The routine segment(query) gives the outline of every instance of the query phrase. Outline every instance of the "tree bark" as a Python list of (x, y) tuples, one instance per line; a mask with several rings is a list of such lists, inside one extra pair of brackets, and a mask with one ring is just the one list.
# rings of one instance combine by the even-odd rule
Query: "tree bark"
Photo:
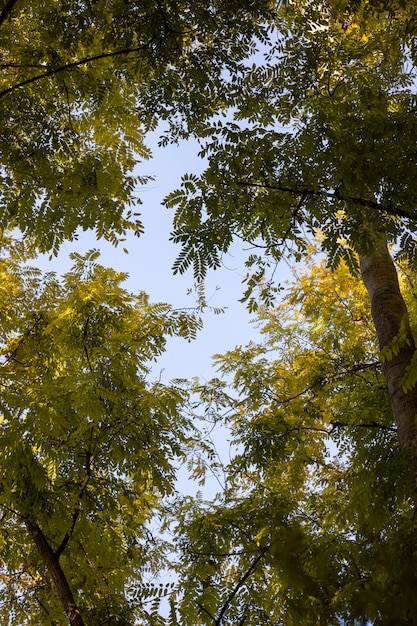
[(407, 393), (403, 392), (402, 384), (407, 368), (410, 364), (416, 349), (414, 338), (411, 332), (407, 308), (400, 291), (397, 272), (385, 242), (376, 246), (374, 253), (371, 257), (361, 257), (360, 262), (362, 278), (369, 295), (372, 315), (381, 350), (390, 345), (396, 338), (401, 337), (398, 352), (383, 360), (382, 369), (387, 383), (389, 396), (394, 419), (398, 432), (400, 445), (404, 450), (408, 450), (413, 456), (417, 457), (417, 428), (416, 424), (417, 408), (417, 384)]
[(39, 526), (31, 522), (27, 522), (27, 527), (49, 572), (56, 588), (65, 612), (71, 626), (85, 626), (83, 619), (76, 605), (74, 597), (65, 575), (60, 565), (58, 556), (54, 553), (45, 536)]

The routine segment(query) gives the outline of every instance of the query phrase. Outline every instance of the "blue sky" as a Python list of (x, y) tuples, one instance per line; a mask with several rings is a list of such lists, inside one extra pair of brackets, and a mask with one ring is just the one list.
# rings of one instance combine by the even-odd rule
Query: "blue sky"
[[(156, 180), (136, 191), (143, 204), (139, 207), (146, 232), (139, 238), (130, 236), (124, 246), (129, 250), (129, 254), (124, 253), (122, 246), (116, 248), (105, 241), (97, 241), (92, 233), (80, 233), (78, 241), (64, 244), (58, 257), (49, 262), (47, 256), (37, 261), (42, 268), (62, 273), (69, 269), (71, 262), (68, 255), (72, 251), (84, 252), (92, 248), (99, 248), (102, 254), (100, 263), (130, 274), (126, 286), (131, 292), (146, 291), (153, 302), (162, 301), (172, 304), (176, 308), (194, 306), (194, 298), (186, 293), (193, 284), (193, 276), (191, 271), (182, 276), (172, 274), (172, 265), (180, 249), (169, 241), (173, 212), (160, 205), (164, 197), (180, 185), (181, 177), (185, 172), (200, 173), (204, 167), (204, 163), (198, 156), (198, 144), (192, 141), (184, 142), (177, 146), (157, 147), (158, 134), (154, 133), (148, 142), (154, 153), (154, 158), (139, 165), (140, 173), (154, 175)], [(207, 297), (211, 296), (210, 305), (216, 307), (227, 307), (226, 313), (219, 315), (207, 312), (204, 317), (204, 328), (199, 334), (197, 340), (189, 343), (181, 339), (169, 340), (166, 352), (153, 370), (166, 383), (173, 378), (198, 376), (207, 379), (214, 375), (211, 366), (211, 356), (216, 353), (223, 353), (258, 336), (255, 326), (249, 322), (253, 317), (239, 300), (243, 292), (242, 279), (245, 273), (244, 256), (241, 242), (224, 258), (224, 267), (209, 273), (207, 281)], [(282, 276), (277, 276), (278, 281), (286, 275), (286, 266), (282, 266)]]
[[(138, 208), (146, 231), (138, 238), (131, 234), (123, 245), (115, 247), (105, 241), (97, 241), (92, 232), (80, 232), (78, 241), (64, 243), (60, 254), (49, 262), (49, 255), (41, 256), (36, 263), (41, 269), (61, 274), (70, 269), (72, 262), (68, 255), (74, 251), (83, 253), (93, 248), (101, 249), (100, 263), (130, 275), (125, 287), (133, 293), (141, 291), (148, 293), (152, 302), (167, 302), (175, 308), (192, 307), (196, 302), (187, 292), (193, 285), (193, 275), (191, 270), (184, 275), (173, 275), (172, 266), (180, 249), (169, 240), (174, 212), (165, 208), (161, 203), (166, 195), (180, 185), (182, 175), (186, 173), (200, 173), (204, 168), (204, 163), (198, 156), (198, 144), (189, 140), (178, 146), (157, 147), (158, 135), (154, 134), (148, 142), (154, 154), (154, 158), (139, 165), (140, 174), (154, 175), (156, 180), (137, 190), (137, 195), (143, 202)], [(227, 307), (225, 313), (217, 315), (208, 311), (203, 316), (204, 325), (196, 340), (189, 342), (180, 338), (168, 338), (166, 351), (153, 366), (149, 381), (158, 379), (167, 385), (172, 379), (198, 377), (201, 382), (207, 381), (216, 375), (212, 362), (212, 356), (217, 353), (222, 354), (238, 345), (243, 345), (260, 337), (255, 324), (250, 322), (255, 316), (248, 312), (245, 304), (239, 302), (244, 290), (242, 280), (246, 272), (244, 245), (239, 241), (225, 257), (223, 267), (208, 273), (206, 291), (212, 307)], [(230, 453), (228, 431), (218, 425), (211, 434), (223, 462), (228, 462)], [(195, 493), (197, 486), (187, 480), (188, 471), (183, 467), (178, 474), (178, 488), (183, 493)], [(219, 488), (216, 478), (208, 476), (204, 491), (206, 497), (212, 496)], [(276, 273), (277, 281), (284, 280), (289, 274), (287, 266), (282, 264), (281, 272)], [(123, 246), (128, 249), (129, 255), (123, 251)]]

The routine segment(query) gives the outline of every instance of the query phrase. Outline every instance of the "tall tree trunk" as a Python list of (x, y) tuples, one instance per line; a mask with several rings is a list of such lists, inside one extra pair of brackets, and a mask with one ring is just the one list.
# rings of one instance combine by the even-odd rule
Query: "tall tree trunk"
[(38, 525), (28, 521), (27, 527), (32, 538), (33, 539), (53, 581), (68, 619), (71, 626), (85, 626), (81, 615), (76, 605), (74, 597), (65, 575), (60, 565), (58, 556), (53, 551), (42, 531)]
[(397, 353), (391, 355), (383, 361), (382, 368), (387, 383), (390, 401), (401, 447), (417, 458), (417, 428), (416, 424), (417, 408), (417, 384), (407, 393), (403, 392), (402, 383), (407, 367), (410, 363), (416, 349), (414, 339), (410, 329), (408, 313), (406, 305), (400, 291), (397, 272), (385, 242), (376, 246), (374, 254), (369, 257), (361, 257), (360, 262), (362, 278), (370, 298), (372, 315), (381, 350), (390, 345), (396, 338), (400, 340)]

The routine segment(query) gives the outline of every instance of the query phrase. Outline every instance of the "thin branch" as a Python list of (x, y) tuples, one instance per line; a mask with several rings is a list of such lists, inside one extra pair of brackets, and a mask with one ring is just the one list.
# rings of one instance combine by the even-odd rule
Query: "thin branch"
[(223, 553), (209, 552), (204, 552), (200, 551), (196, 552), (191, 550), (189, 550), (185, 553), (192, 556), (203, 556), (221, 558), (229, 558), (234, 556), (251, 555), (258, 552), (259, 548), (256, 549), (248, 550), (235, 551)]
[(381, 424), (375, 421), (372, 421), (368, 423), (354, 423), (350, 424), (346, 422), (336, 421), (338, 422), (331, 422), (331, 429), (330, 433), (337, 428), (342, 428), (346, 427), (355, 428), (376, 428), (392, 432), (397, 432), (397, 428), (394, 426), (389, 426)]
[(300, 212), (306, 199), (311, 195), (307, 190), (303, 190), (300, 195), (300, 197), (296, 207), (292, 212), (292, 213), (289, 225), (282, 237), (282, 241), (286, 242), (292, 231), (296, 226), (296, 220), (301, 224), (303, 220), (300, 216)]
[[(59, 559), (59, 558), (65, 549), (72, 535), (77, 521), (80, 513), (80, 506), (77, 506), (73, 513), (72, 517), (72, 521), (70, 530), (66, 533), (61, 543), (55, 552), (55, 556)], [(78, 495), (78, 499), (81, 499), (87, 487), (89, 481), (91, 477), (91, 462), (93, 458), (90, 452), (86, 452), (85, 475), (79, 489)]]
[(68, 87), (67, 86), (64, 79), (63, 84), (66, 96), (67, 104), (68, 119), (69, 125), (75, 138), (77, 138), (77, 134), (74, 128), (73, 123), (71, 108), (69, 93)]
[(228, 524), (239, 531), (248, 541), (253, 543), (255, 546), (259, 547), (255, 541), (252, 537), (251, 534), (245, 531), (244, 528), (240, 527), (234, 520), (225, 518), (225, 524)]
[(90, 317), (88, 315), (87, 318), (83, 328), (83, 348), (86, 358), (90, 371), (91, 372), (93, 372), (93, 369), (89, 356), (86, 343), (87, 341), (88, 325), (90, 321)]
[[(45, 613), (48, 617), (50, 614), (47, 608), (42, 602), (39, 597), (35, 595), (35, 598), (41, 608)], [(53, 625), (53, 622), (52, 623)]]
[(167, 19), (166, 14), (159, 0), (156, 0), (156, 3), (158, 7), (158, 9), (162, 17), (162, 19), (164, 23), (165, 32), (172, 32), (172, 30), (168, 23)]
[(375, 368), (380, 365), (380, 361), (376, 361), (376, 362), (360, 364), (353, 368), (347, 369), (343, 372), (337, 373), (332, 376), (324, 376), (299, 392), (292, 396), (281, 399), (274, 394), (270, 393), (268, 389), (264, 389), (263, 393), (272, 400), (280, 404), (287, 404), (313, 390), (317, 387), (326, 383), (335, 382), (343, 378), (347, 375), (353, 374), (364, 371), (368, 369)]
[(150, 47), (152, 39), (148, 42), (135, 48), (128, 48), (106, 53), (102, 53), (90, 57), (86, 57), (80, 60), (72, 62), (62, 66), (48, 70), (43, 73), (25, 80), (0, 92), (0, 98), (18, 89), (40, 80), (77, 67), (99, 60), (122, 55), (127, 55), (142, 51)]
[(197, 605), (200, 609), (203, 612), (211, 618), (216, 625), (217, 623), (217, 621), (215, 617), (202, 605), (197, 601), (195, 601)]
[[(286, 187), (282, 185), (278, 184), (273, 185), (265, 182), (263, 183), (259, 183), (246, 180), (241, 181), (236, 181), (236, 184), (240, 186), (244, 186), (260, 188), (284, 192), (289, 193), (296, 196), (318, 196), (323, 194), (325, 192), (321, 191), (310, 190), (305, 188), (299, 189), (292, 187)], [(328, 192), (333, 196), (336, 194)]]
[(391, 215), (415, 220), (417, 216), (413, 216), (409, 212), (390, 205), (385, 205), (377, 201), (342, 194), (339, 185), (334, 192), (323, 189), (317, 191), (310, 189), (299, 189), (278, 185), (272, 185), (265, 183), (259, 183), (248, 181), (236, 181), (237, 185), (268, 189), (272, 190), (279, 191), (306, 198), (308, 196), (326, 196), (330, 198), (353, 203), (366, 208), (372, 208), (384, 213)]
[[(96, 568), (94, 564), (89, 557), (87, 552), (80, 540), (78, 543), (82, 550), (85, 556), (87, 565), (89, 566), (92, 571), (98, 585), (100, 591), (102, 595), (106, 610), (109, 622), (110, 624), (110, 612), (109, 605), (107, 599), (108, 595), (103, 587), (98, 573)], [(104, 582), (107, 584), (107, 581)]]
[(271, 246), (268, 244), (262, 245), (254, 242), (244, 237), (237, 232), (236, 231), (232, 231), (232, 235), (240, 239), (254, 248), (265, 249), (269, 249)]
[(0, 26), (2, 25), (18, 0), (8, 0), (8, 1), (3, 9), (0, 14)]
[(256, 568), (259, 563), (268, 551), (269, 551), (271, 547), (270, 545), (264, 548), (245, 573), (241, 577), (235, 586), (232, 592), (227, 599), (222, 608), (215, 622), (217, 626), (221, 626), (221, 622), (229, 606), (245, 582), (249, 578)]

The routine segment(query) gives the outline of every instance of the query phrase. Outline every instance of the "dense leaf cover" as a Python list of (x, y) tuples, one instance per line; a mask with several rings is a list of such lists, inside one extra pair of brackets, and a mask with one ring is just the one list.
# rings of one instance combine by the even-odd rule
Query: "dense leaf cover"
[(248, 260), (248, 299), (259, 277), (265, 276), (264, 252), (268, 253), (272, 267), (275, 260), (292, 253), (299, 258), (305, 248), (305, 238), (323, 231), (322, 249), (333, 267), (343, 258), (353, 270), (357, 269), (357, 253), (368, 251), (381, 232), (391, 241), (400, 242), (400, 254), (415, 261), (415, 253), (417, 148), (416, 143), (415, 8), (412, 3), (333, 2), (323, 3), (310, 1), (281, 7), (275, 34), (261, 59), (247, 67), (245, 75), (234, 76), (235, 104), (234, 119), (207, 124), (203, 153), (210, 161), (203, 176), (186, 175), (180, 189), (171, 193), (166, 200), (167, 206), (176, 208), (174, 240), (183, 246), (174, 269), (181, 272), (193, 265), (196, 277), (204, 276), (208, 267), (218, 267), (235, 236), (260, 247), (259, 255), (251, 254)]
[[(9, 0), (0, 13), (0, 229), (2, 233), (0, 324), (1, 373), (0, 422), (0, 619), (9, 625), (70, 623), (74, 626), (110, 624), (250, 626), (338, 624), (370, 619), (375, 624), (416, 624), (415, 456), (400, 440), (401, 408), (394, 414), (392, 395), (415, 399), (417, 381), (415, 255), (417, 155), (416, 134), (416, 8), (409, 0), (254, 1), (35, 1), (30, 4)], [(163, 351), (167, 335), (194, 338), (200, 319), (162, 304), (151, 305), (144, 294), (132, 295), (121, 287), (124, 276), (97, 264), (97, 254), (73, 255), (74, 268), (60, 279), (25, 266), (28, 249), (54, 252), (81, 227), (117, 243), (129, 229), (143, 230), (136, 209), (138, 187), (149, 179), (140, 164), (150, 156), (145, 137), (161, 120), (168, 129), (160, 144), (195, 135), (209, 164), (202, 176), (185, 175), (182, 187), (168, 196), (166, 206), (176, 209), (173, 239), (182, 246), (174, 272), (193, 266), (198, 281), (219, 264), (234, 238), (242, 238), (260, 252), (249, 255), (246, 298), (263, 326), (265, 342), (238, 348), (216, 361), (225, 380), (191, 386), (191, 396), (180, 386), (149, 382), (149, 363)], [(359, 259), (375, 258), (386, 240), (397, 253), (403, 294), (395, 292), (401, 317), (386, 343), (370, 314), (366, 291), (358, 279)], [(175, 492), (175, 466), (186, 458), (201, 481), (207, 465), (225, 484), (214, 503), (197, 496), (166, 502)], [(201, 401), (205, 420), (227, 426), (233, 442), (232, 462), (219, 467), (215, 449), (194, 435)], [(276, 262), (292, 255), (306, 264), (277, 308), (272, 308)], [(168, 566), (180, 579), (172, 592), (170, 616), (160, 616), (160, 600), (170, 589), (152, 581)], [(173, 527), (175, 559), (167, 540), (152, 536), (156, 516)], [(390, 326), (391, 295), (367, 288), (373, 304), (383, 295), (382, 322)], [(313, 239), (332, 270), (317, 261), (309, 247)], [(19, 246), (3, 233), (18, 228), (25, 239)], [(401, 366), (393, 385), (386, 364)]]
[[(173, 239), (183, 247), (174, 269), (181, 272), (192, 266), (196, 278), (203, 278), (209, 268), (217, 268), (235, 237), (251, 244), (244, 298), (253, 310), (274, 300), (276, 263), (283, 257), (306, 261), (313, 238), (334, 274), (318, 265), (298, 279), (281, 306), (271, 312), (261, 308), (266, 343), (238, 349), (218, 360), (224, 375), (232, 375), (238, 398), (228, 397), (220, 381), (203, 389), (203, 398), (209, 398), (227, 414), (233, 408), (230, 427), (238, 453), (226, 469), (224, 489), (214, 504), (189, 500), (177, 511), (183, 520), (178, 540), (188, 571), (180, 586), (182, 622), (193, 603), (198, 605), (200, 624), (350, 624), (369, 619), (375, 624), (417, 624), (416, 587), (415, 469), (416, 401), (415, 310), (413, 276), (416, 264), (416, 20), (415, 6), (408, 2), (289, 2), (281, 9), (274, 36), (261, 61), (248, 65), (245, 75), (231, 81), (236, 95), (233, 120), (217, 120), (206, 126), (207, 139), (202, 151), (210, 163), (202, 176), (186, 175), (181, 188), (168, 195), (166, 205), (176, 209)], [(400, 291), (385, 242), (404, 266)], [(372, 304), (372, 318), (363, 286), (355, 281), (360, 269)], [(403, 428), (411, 435), (407, 440), (398, 435)], [(411, 282), (412, 296), (403, 301)]]
[(173, 311), (167, 304), (150, 304), (145, 294), (131, 295), (120, 285), (125, 276), (98, 265), (96, 251), (84, 257), (74, 255), (74, 268), (60, 280), (53, 274), (42, 275), (38, 270), (23, 266), (13, 255), (1, 259), (1, 344), (0, 503), (1, 514), (0, 579), (0, 622), (11, 625), (63, 623), (62, 608), (46, 567), (33, 540), (34, 529), (45, 539), (64, 571), (86, 624), (133, 623), (133, 617), (146, 614), (146, 584), (150, 574), (163, 566), (163, 550), (146, 525), (156, 513), (160, 499), (173, 491), (176, 464), (183, 455), (189, 424), (180, 409), (187, 396), (179, 387), (146, 382), (150, 364), (163, 350), (167, 336), (194, 337), (200, 321), (191, 315)]
[[(216, 472), (223, 486), (214, 503), (185, 497), (175, 514), (182, 519), (177, 539), (183, 558), (179, 571), (181, 579), (178, 589), (179, 624), (312, 625), (356, 624), (369, 617), (373, 624), (412, 624), (417, 616), (417, 605), (415, 593), (417, 553), (415, 503), (410, 497), (415, 481), (409, 470), (413, 461), (400, 450), (378, 354), (366, 291), (342, 263), (334, 273), (312, 258), (305, 269), (297, 271), (278, 308), (258, 311), (264, 339), (216, 358), (220, 373), (232, 380), (231, 387), (215, 379), (198, 390), (211, 409), (211, 418), (230, 427), (233, 459)], [(413, 275), (404, 272), (402, 279), (416, 324), (416, 285)], [(203, 463), (195, 465), (195, 475), (204, 482)], [(193, 620), (189, 616), (193, 606), (199, 608)], [(207, 466), (216, 471), (208, 458)]]
[(238, 72), (242, 61), (254, 48), (254, 38), (264, 39), (275, 4), (267, 0), (228, 2), (217, 0), (208, 3), (149, 0), (126, 2), (121, 0), (99, 1), (34, 0), (30, 4), (10, 1), (0, 15), (0, 160), (1, 166), (0, 227), (18, 227), (24, 234), (36, 236), (40, 249), (56, 251), (61, 240), (75, 237), (77, 229), (95, 229), (98, 235), (116, 242), (132, 227), (139, 234), (142, 228), (137, 212), (137, 187), (150, 179), (143, 170), (134, 166), (150, 156), (144, 133), (165, 118), (177, 134), (184, 134), (225, 105), (224, 74)]

